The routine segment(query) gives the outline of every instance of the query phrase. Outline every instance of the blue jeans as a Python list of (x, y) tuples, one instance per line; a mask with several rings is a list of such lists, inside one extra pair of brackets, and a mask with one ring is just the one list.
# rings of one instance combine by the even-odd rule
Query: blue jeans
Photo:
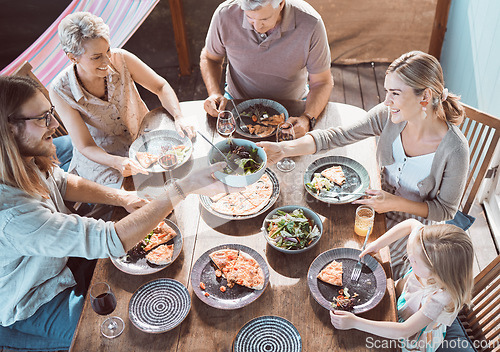
[(0, 345), (4, 348), (20, 351), (52, 351), (65, 350), (69, 349), (84, 303), (84, 296), (75, 294), (74, 288), (68, 288), (59, 294), (49, 302), (41, 306), (35, 313), (35, 314), (26, 320), (18, 321), (11, 325), (6, 327), (0, 326)]
[(69, 135), (53, 138), (53, 142), (56, 147), (56, 154), (58, 159), (60, 163), (60, 167), (67, 172), (73, 155), (73, 147), (71, 139)]
[(475, 352), (476, 350), (473, 346), (471, 342), (466, 334), (464, 329), (457, 317), (450, 327), (448, 327), (446, 333), (445, 338), (442, 344), (435, 352)]
[(68, 261), (68, 266), (71, 270), (77, 283), (75, 287), (68, 288), (60, 293), (50, 301), (41, 306), (34, 315), (22, 321), (18, 321), (8, 327), (0, 326), (0, 347), (20, 351), (56, 351), (69, 349), (84, 303), (85, 297), (95, 265), (96, 260), (88, 260), (81, 258), (70, 258)]

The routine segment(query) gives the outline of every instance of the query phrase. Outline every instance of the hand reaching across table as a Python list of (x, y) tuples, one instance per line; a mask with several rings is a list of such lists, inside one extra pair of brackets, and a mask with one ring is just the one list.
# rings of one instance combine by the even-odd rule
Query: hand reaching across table
[(224, 110), (227, 104), (227, 100), (224, 96), (219, 93), (215, 94), (212, 94), (205, 100), (204, 104), (204, 108), (205, 110), (210, 116), (217, 117), (220, 111)]

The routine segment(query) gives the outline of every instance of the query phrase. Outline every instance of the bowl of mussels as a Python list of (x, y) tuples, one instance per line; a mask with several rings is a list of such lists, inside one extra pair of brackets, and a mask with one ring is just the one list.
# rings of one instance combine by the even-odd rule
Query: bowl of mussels
[[(230, 164), (225, 167), (222, 172), (218, 171), (214, 173), (215, 177), (226, 185), (234, 187), (244, 187), (257, 182), (265, 171), (267, 160), (267, 156), (263, 148), (259, 147), (253, 142), (242, 139), (228, 139), (214, 144), (225, 156), (229, 160)], [(211, 148), (208, 155), (211, 164), (226, 160), (215, 148)]]

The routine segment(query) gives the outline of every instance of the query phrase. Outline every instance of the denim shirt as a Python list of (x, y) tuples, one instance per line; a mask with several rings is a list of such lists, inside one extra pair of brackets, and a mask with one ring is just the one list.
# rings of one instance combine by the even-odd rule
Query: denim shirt
[(70, 270), (66, 265), (68, 257), (83, 257), (89, 259), (124, 255), (125, 251), (121, 242), (115, 231), (113, 223), (79, 216), (71, 213), (63, 201), (67, 183), (67, 174), (57, 166), (46, 179), (51, 195), (48, 199), (30, 195), (20, 189), (0, 183), (0, 276), (0, 325), (7, 326), (17, 321), (26, 319), (33, 315), (39, 307), (48, 302), (65, 289), (74, 286), (76, 283)]

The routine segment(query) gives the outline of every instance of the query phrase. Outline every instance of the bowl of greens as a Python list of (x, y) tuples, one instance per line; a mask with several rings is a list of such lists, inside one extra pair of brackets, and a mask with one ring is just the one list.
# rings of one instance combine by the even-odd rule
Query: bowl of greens
[[(221, 172), (218, 171), (214, 173), (215, 177), (225, 184), (234, 187), (245, 187), (258, 181), (265, 171), (267, 160), (267, 156), (263, 148), (258, 147), (254, 142), (242, 139), (228, 139), (214, 144), (234, 165), (236, 170), (227, 167)], [(225, 161), (221, 154), (214, 148), (210, 149), (208, 157), (211, 164), (222, 161)]]
[(274, 248), (279, 251), (292, 254), (305, 252), (315, 246), (320, 240), (323, 230), (323, 226), (320, 218), (317, 213), (306, 207), (295, 205), (281, 207), (273, 210), (265, 218), (263, 223), (262, 232), (268, 243)]

